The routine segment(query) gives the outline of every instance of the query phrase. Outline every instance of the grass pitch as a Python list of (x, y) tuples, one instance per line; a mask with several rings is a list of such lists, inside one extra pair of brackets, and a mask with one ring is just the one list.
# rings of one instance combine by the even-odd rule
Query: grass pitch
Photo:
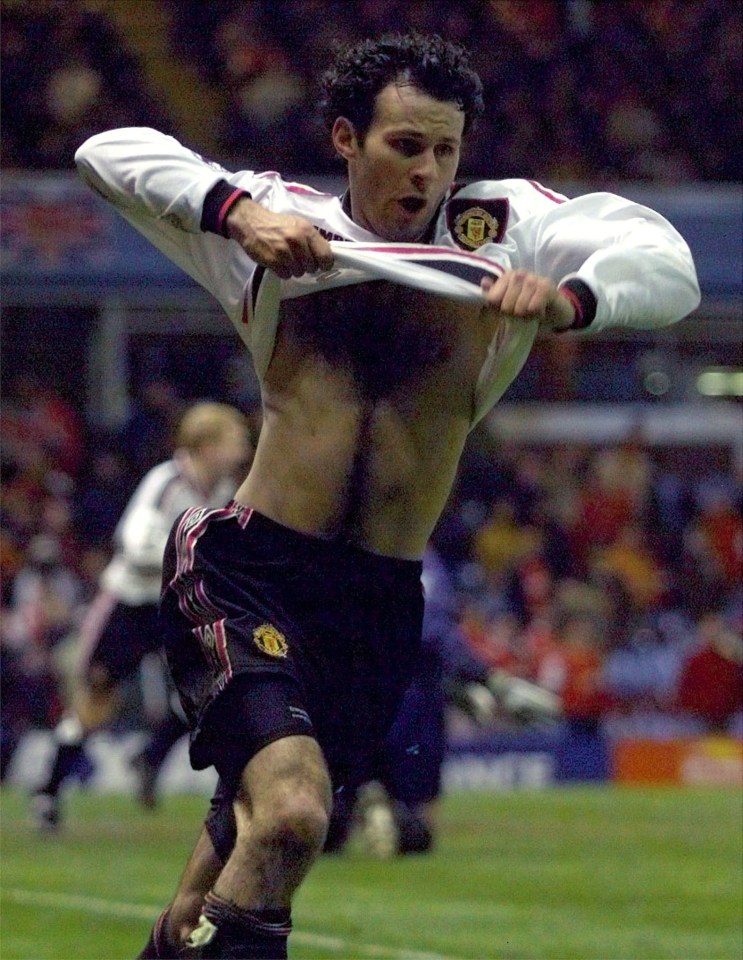
[[(378, 863), (354, 846), (340, 857), (323, 857), (306, 882), (295, 904), (291, 957), (296, 960), (586, 960), (736, 960), (743, 958), (743, 804), (736, 790), (651, 790), (592, 787), (523, 793), (450, 795), (441, 804), (439, 844), (434, 854)], [(134, 957), (146, 941), (151, 922), (170, 897), (206, 808), (204, 797), (168, 797), (154, 815), (141, 812), (129, 796), (103, 796), (72, 792), (66, 798), (66, 826), (57, 837), (39, 837), (26, 821), (26, 797), (8, 789), (2, 792), (0, 955), (1, 960), (110, 960)]]

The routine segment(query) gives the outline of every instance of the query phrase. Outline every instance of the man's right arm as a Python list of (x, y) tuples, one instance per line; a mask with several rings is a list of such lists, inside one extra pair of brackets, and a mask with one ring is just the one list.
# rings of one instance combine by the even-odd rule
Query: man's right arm
[(237, 242), (254, 261), (270, 269), (283, 278), (330, 269), (333, 264), (333, 254), (329, 243), (307, 219), (296, 215), (275, 213), (264, 208), (247, 195), (242, 195), (231, 207), (225, 219), (225, 234)]
[[(274, 212), (269, 209), (279, 178), (258, 176), (248, 171), (233, 174), (193, 152), (171, 137), (148, 128), (122, 128), (92, 136), (78, 149), (75, 158), (82, 179), (121, 213), (137, 230), (218, 299), (230, 315), (239, 315), (249, 268), (236, 245), (232, 256), (225, 246), (225, 237), (234, 238), (241, 249), (254, 261), (286, 277), (320, 269), (332, 263), (330, 247), (309, 222), (295, 215)], [(227, 204), (223, 219), (216, 226), (203, 220), (209, 196), (226, 194)]]
[(201, 215), (205, 197), (218, 181), (231, 176), (219, 165), (208, 162), (173, 138), (148, 128), (131, 127), (107, 131), (90, 137), (76, 152), (75, 159), (80, 175), (87, 184), (125, 215), (159, 222), (186, 233), (197, 234), (201, 231)]

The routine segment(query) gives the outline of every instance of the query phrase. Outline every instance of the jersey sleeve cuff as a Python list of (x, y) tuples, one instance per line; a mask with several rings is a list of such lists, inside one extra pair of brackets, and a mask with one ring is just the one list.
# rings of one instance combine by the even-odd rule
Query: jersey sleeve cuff
[(594, 319), (597, 309), (597, 300), (595, 294), (585, 282), (575, 277), (571, 277), (560, 286), (559, 290), (573, 305), (575, 312), (575, 318), (571, 326), (564, 330), (578, 330), (588, 328)]
[(242, 197), (251, 198), (251, 194), (247, 191), (233, 186), (224, 180), (219, 180), (207, 194), (204, 200), (200, 225), (201, 231), (214, 233), (226, 237), (226, 217), (233, 205)]

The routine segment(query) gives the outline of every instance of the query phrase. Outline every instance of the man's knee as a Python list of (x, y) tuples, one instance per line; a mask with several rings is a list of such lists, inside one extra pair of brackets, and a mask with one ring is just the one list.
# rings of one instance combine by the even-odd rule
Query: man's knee
[(300, 788), (285, 796), (272, 813), (275, 835), (287, 843), (292, 843), (312, 849), (323, 846), (329, 823), (329, 811), (320, 791)]
[(249, 834), (263, 836), (288, 851), (315, 853), (322, 848), (328, 828), (332, 799), (330, 781), (322, 755), (315, 741), (304, 738), (288, 738), (268, 747), (253, 759), (243, 775), (242, 786), (235, 808), (237, 824), (238, 841)]
[(314, 786), (295, 784), (292, 789), (279, 791), (253, 805), (249, 815), (239, 800), (236, 805), (237, 835), (239, 844), (244, 839), (248, 842), (253, 842), (257, 839), (283, 851), (285, 856), (301, 858), (317, 853), (323, 846), (329, 823), (329, 809), (324, 797), (324, 791)]

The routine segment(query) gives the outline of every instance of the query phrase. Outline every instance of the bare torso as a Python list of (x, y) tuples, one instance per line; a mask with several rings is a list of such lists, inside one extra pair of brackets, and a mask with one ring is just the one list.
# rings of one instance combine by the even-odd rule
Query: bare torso
[(249, 475), (237, 492), (237, 499), (285, 525), (317, 536), (336, 537), (382, 555), (420, 558), (449, 494), (472, 419), (475, 385), (499, 316), (495, 312), (384, 282), (374, 282), (284, 302), (275, 351), (263, 384), (264, 417), (260, 439)]

